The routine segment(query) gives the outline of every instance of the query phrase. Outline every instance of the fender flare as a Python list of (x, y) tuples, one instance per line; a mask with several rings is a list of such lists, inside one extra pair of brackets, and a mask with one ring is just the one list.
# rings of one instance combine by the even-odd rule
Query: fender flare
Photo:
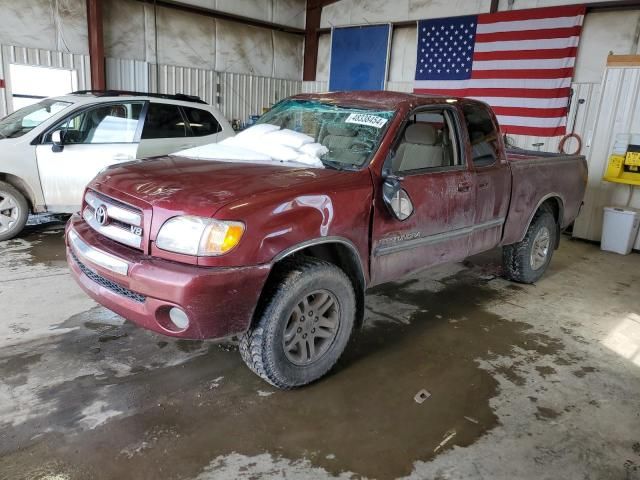
[[(564, 216), (564, 200), (560, 194), (556, 192), (552, 192), (547, 194), (540, 199), (535, 207), (530, 214), (525, 227), (518, 241), (522, 241), (531, 224), (536, 213), (540, 208), (547, 200), (552, 199), (557, 200), (558, 206), (558, 217), (557, 221), (558, 229), (558, 234), (562, 228), (562, 223)], [(559, 243), (559, 235), (557, 241)]]
[(276, 263), (293, 254), (312, 246), (335, 243), (341, 244), (347, 247), (355, 257), (357, 262), (360, 279), (363, 286), (366, 286), (366, 280), (364, 266), (357, 248), (353, 242), (346, 238), (338, 236), (326, 236), (328, 237), (323, 237), (311, 239), (304, 241), (289, 247), (279, 253), (273, 258), (272, 263)]

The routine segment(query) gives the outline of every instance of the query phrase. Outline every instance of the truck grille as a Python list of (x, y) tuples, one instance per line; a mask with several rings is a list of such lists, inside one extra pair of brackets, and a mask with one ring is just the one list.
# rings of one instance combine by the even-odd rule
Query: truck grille
[(92, 270), (81, 262), (72, 250), (70, 252), (73, 259), (83, 274), (96, 283), (105, 288), (117, 294), (125, 297), (139, 303), (145, 303), (146, 297), (130, 290), (100, 275)]
[(125, 245), (139, 249), (142, 249), (143, 232), (143, 215), (140, 210), (115, 200), (92, 191), (88, 190), (85, 196), (85, 201), (86, 205), (82, 213), (83, 218), (89, 225), (89, 226), (102, 235)]

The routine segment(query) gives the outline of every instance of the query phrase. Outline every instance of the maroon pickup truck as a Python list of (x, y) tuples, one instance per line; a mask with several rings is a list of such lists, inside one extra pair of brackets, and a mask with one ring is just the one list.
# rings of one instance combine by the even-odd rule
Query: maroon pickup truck
[[(170, 336), (193, 339), (239, 336), (241, 357), (254, 372), (279, 389), (301, 386), (324, 376), (340, 357), (354, 329), (363, 322), (366, 289), (430, 266), (452, 262), (502, 245), (505, 275), (516, 282), (532, 283), (541, 277), (559, 243), (561, 230), (572, 222), (580, 210), (588, 171), (584, 157), (526, 152), (521, 150), (506, 151), (494, 114), (486, 104), (467, 99), (380, 92), (298, 95), (280, 102), (259, 119), (257, 130), (277, 130), (280, 147), (245, 136), (247, 150), (268, 152), (252, 161), (237, 157), (213, 160), (188, 152), (112, 167), (102, 172), (87, 187), (81, 212), (71, 217), (66, 230), (67, 258), (74, 277), (83, 289), (99, 303), (143, 327)], [(301, 157), (287, 156), (296, 141), (310, 146)]]

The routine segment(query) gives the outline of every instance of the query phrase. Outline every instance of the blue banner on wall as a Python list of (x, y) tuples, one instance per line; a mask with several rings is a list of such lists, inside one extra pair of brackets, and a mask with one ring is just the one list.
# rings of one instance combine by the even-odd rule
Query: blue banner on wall
[(332, 41), (329, 88), (331, 91), (348, 90), (384, 90), (388, 52), (390, 25), (375, 25), (373, 26), (334, 28), (332, 36)]

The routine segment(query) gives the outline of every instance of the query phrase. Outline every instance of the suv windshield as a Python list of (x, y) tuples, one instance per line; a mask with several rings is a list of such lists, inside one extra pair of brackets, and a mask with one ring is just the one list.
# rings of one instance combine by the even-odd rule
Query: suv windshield
[(32, 105), (30, 105), (16, 111), (0, 120), (0, 136), (3, 138), (17, 138), (27, 133), (52, 116), (67, 108), (72, 103), (51, 99), (47, 99)]
[(289, 99), (277, 104), (257, 121), (258, 124), (270, 124), (303, 133), (313, 137), (315, 141), (328, 148), (328, 152), (320, 157), (323, 164), (336, 168), (353, 167), (359, 167), (365, 164), (377, 149), (387, 126), (395, 111), (356, 108), (317, 101)]

